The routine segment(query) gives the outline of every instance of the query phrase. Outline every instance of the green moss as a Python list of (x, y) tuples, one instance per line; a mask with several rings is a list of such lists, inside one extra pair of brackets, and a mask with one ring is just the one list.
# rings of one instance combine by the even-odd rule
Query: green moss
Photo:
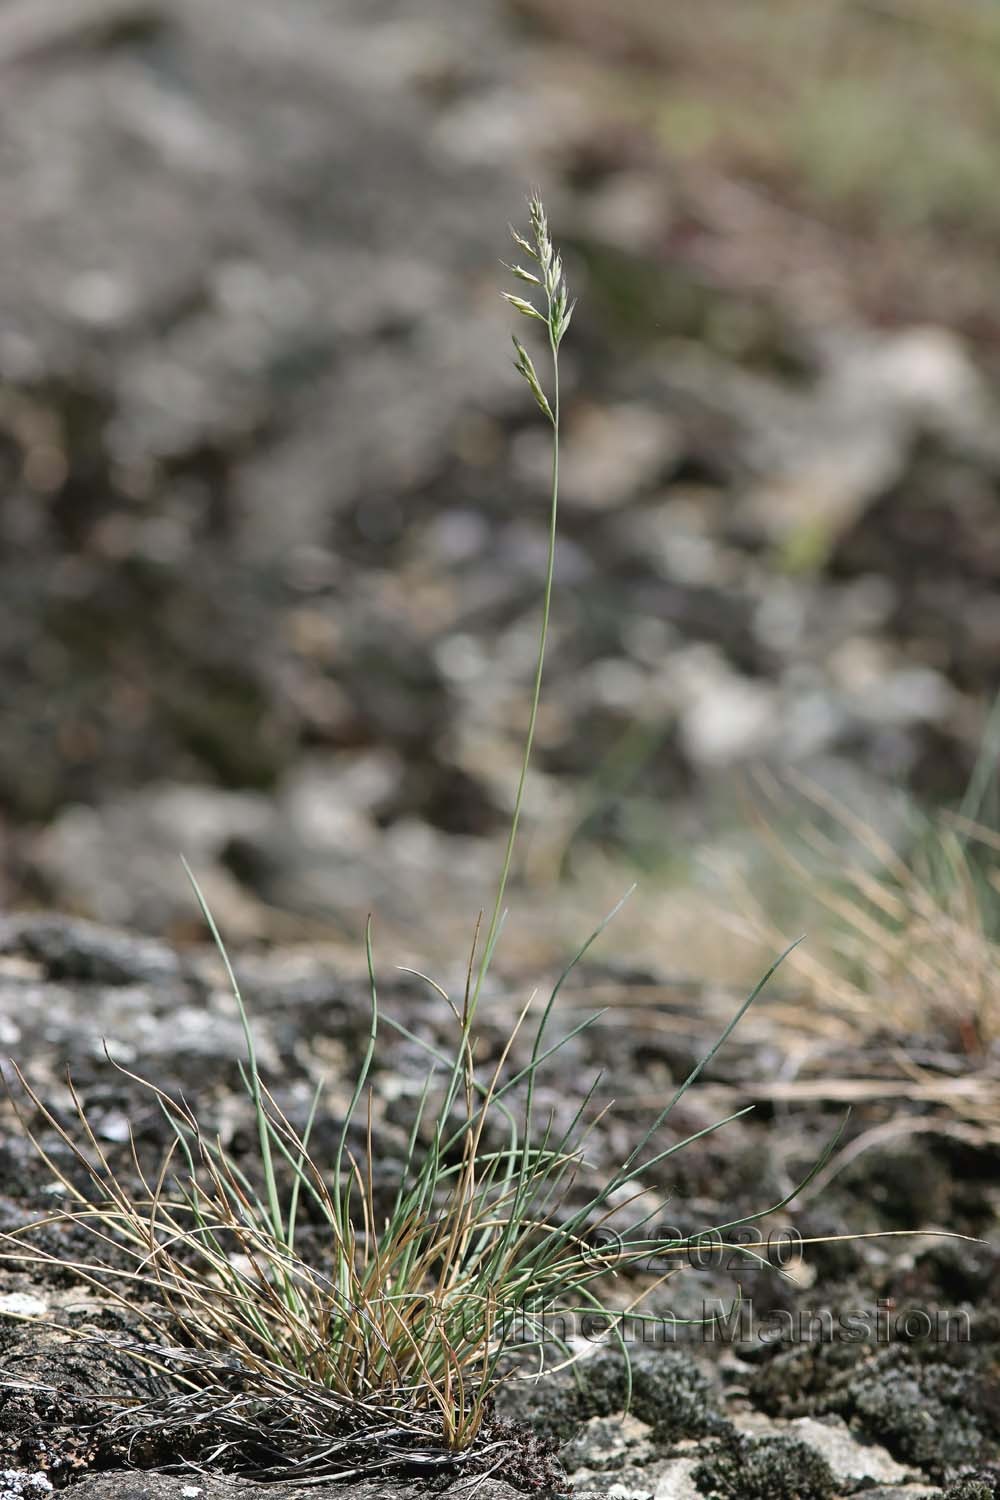
[(994, 1455), (1000, 1433), (1000, 1387), (983, 1372), (947, 1363), (922, 1363), (910, 1350), (893, 1348), (877, 1359), (853, 1382), (838, 1406), (866, 1435), (885, 1444), (899, 1459), (918, 1464), (938, 1480), (960, 1465), (982, 1462)]
[(996, 1479), (985, 1477), (968, 1477), (959, 1480), (944, 1492), (943, 1500), (997, 1500), (1000, 1490)]
[[(716, 1407), (713, 1388), (704, 1371), (683, 1351), (667, 1348), (639, 1348), (631, 1351), (632, 1382), (631, 1413), (651, 1427), (654, 1440), (663, 1444), (720, 1433), (729, 1426)], [(584, 1416), (608, 1415), (623, 1409), (626, 1401), (626, 1372), (621, 1355), (610, 1351), (597, 1356), (583, 1367), (583, 1388), (581, 1403)]]
[[(716, 1393), (707, 1374), (683, 1351), (664, 1347), (631, 1349), (632, 1381), (631, 1413), (649, 1426), (655, 1441), (666, 1446), (681, 1440), (725, 1434), (731, 1425), (718, 1409)], [(573, 1373), (565, 1371), (536, 1385), (511, 1384), (500, 1388), (496, 1404), (504, 1416), (529, 1423), (536, 1432), (563, 1442), (571, 1438), (587, 1419), (621, 1414), (626, 1404), (627, 1384), (624, 1360), (619, 1352), (608, 1349), (577, 1365)]]
[(826, 1460), (812, 1448), (797, 1439), (779, 1438), (757, 1439), (744, 1436), (731, 1436), (718, 1445), (717, 1449), (696, 1468), (693, 1475), (694, 1482), (703, 1495), (735, 1500), (828, 1500), (835, 1492), (834, 1476)]

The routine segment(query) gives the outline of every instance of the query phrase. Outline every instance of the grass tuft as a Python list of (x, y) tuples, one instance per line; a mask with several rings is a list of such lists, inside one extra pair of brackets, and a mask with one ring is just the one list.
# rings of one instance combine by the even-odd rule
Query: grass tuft
[[(996, 978), (1000, 965), (1000, 837), (991, 821), (983, 821), (975, 777), (960, 810), (927, 815), (911, 804), (907, 810), (907, 847), (901, 850), (825, 789), (786, 771), (783, 788), (761, 773), (757, 783), (775, 815), (757, 819), (763, 843), (773, 851), (776, 866), (823, 914), (824, 949), (796, 953), (790, 964), (818, 1007), (851, 1018), (862, 1031), (887, 1027), (899, 1037), (941, 1032), (972, 1059), (984, 1058), (1000, 1036), (1000, 1009)], [(781, 941), (781, 921), (767, 901), (745, 886), (741, 901), (755, 930), (770, 942)], [(782, 832), (779, 823), (787, 823), (787, 787), (807, 810), (792, 832)], [(995, 774), (996, 748), (989, 736), (980, 760)]]
[[(648, 1233), (649, 1214), (623, 1234), (617, 1227), (649, 1171), (738, 1116), (734, 1115), (663, 1146), (656, 1136), (778, 966), (774, 964), (631, 1150), (595, 1184), (585, 1169), (587, 1140), (604, 1114), (593, 1103), (599, 1079), (559, 1119), (538, 1107), (538, 1084), (555, 1055), (596, 1016), (552, 1042), (548, 1032), (560, 991), (612, 915), (592, 932), (545, 997), (526, 1001), (492, 1067), (480, 1065), (475, 1019), (502, 924), (540, 698), (551, 600), (559, 487), (559, 351), (574, 309), (538, 195), (529, 202), (529, 234), (513, 236), (528, 265), (511, 268), (528, 295), (503, 294), (516, 313), (545, 328), (550, 374), (546, 387), (527, 348), (515, 337), (515, 365), (552, 430), (549, 550), (531, 708), (512, 819), (491, 913), (477, 924), (463, 992), (456, 999), (429, 980), (451, 1017), (451, 1044), (437, 1048), (379, 1010), (370, 919), (366, 934), (371, 1014), (364, 1055), (330, 1160), (318, 1161), (310, 1142), (324, 1100), (318, 1089), (301, 1132), (288, 1120), (260, 1071), (252, 1021), (223, 941), (194, 876), (187, 872), (226, 971), (243, 1026), (246, 1052), (240, 1076), (256, 1127), (256, 1158), (244, 1167), (182, 1097), (113, 1064), (157, 1106), (168, 1126), (169, 1145), (154, 1172), (145, 1166), (131, 1133), (124, 1162), (113, 1164), (71, 1082), (72, 1115), (65, 1122), (15, 1066), (21, 1128), (65, 1194), (65, 1207), (3, 1238), (5, 1261), (62, 1267), (126, 1306), (146, 1331), (122, 1345), (156, 1377), (153, 1390), (107, 1406), (102, 1432), (139, 1463), (170, 1448), (186, 1460), (266, 1479), (340, 1477), (459, 1467), (481, 1474), (517, 1469), (527, 1440), (492, 1420), (490, 1402), (501, 1380), (577, 1359), (581, 1348), (564, 1330), (587, 1314), (622, 1344), (623, 1321), (685, 1258), (692, 1241)], [(398, 1179), (387, 1196), (381, 1183), (370, 1077), (384, 1022), (426, 1050), (428, 1069)], [(87, 1232), (94, 1252), (78, 1260), (38, 1235), (50, 1228)], [(804, 1183), (778, 1203), (701, 1233), (722, 1235), (786, 1206)], [(652, 1259), (667, 1270), (641, 1276), (637, 1295), (619, 1289), (627, 1272), (646, 1272)], [(311, 1254), (300, 1254), (301, 1223), (308, 1214)], [(834, 1141), (809, 1178), (827, 1163)]]

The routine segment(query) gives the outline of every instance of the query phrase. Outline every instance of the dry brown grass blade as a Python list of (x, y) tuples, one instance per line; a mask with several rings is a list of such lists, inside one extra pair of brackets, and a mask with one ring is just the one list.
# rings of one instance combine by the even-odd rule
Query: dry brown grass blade
[[(1000, 838), (958, 814), (942, 818), (924, 852), (903, 859), (883, 838), (830, 793), (790, 771), (783, 782), (847, 836), (845, 848), (810, 821), (797, 828), (798, 841), (820, 859), (818, 868), (798, 860), (789, 840), (756, 805), (751, 810), (765, 847), (833, 922), (813, 938), (811, 953), (798, 948), (789, 961), (816, 1003), (847, 1018), (863, 1033), (889, 1024), (900, 1036), (942, 1025), (957, 1031), (967, 1052), (984, 1051), (990, 1039), (1000, 1033), (1000, 950), (985, 927), (980, 894), (963, 841), (978, 837), (987, 848), (1000, 846)], [(782, 934), (747, 881), (743, 882), (741, 902), (752, 930), (777, 942)], [(772, 808), (781, 806), (782, 787), (773, 775), (761, 774), (756, 783)], [(986, 880), (992, 884), (995, 871), (986, 871)]]

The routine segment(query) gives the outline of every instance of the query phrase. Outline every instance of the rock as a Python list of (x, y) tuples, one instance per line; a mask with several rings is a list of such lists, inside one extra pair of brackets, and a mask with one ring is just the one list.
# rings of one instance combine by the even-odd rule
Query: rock
[(988, 397), (967, 353), (945, 329), (915, 329), (883, 338), (856, 330), (829, 338), (825, 349), (826, 369), (809, 396), (788, 407), (788, 419), (757, 456), (769, 477), (750, 489), (743, 502), (743, 516), (767, 539), (807, 562), (805, 549), (814, 549), (812, 561), (820, 561), (841, 535), (857, 522), (866, 507), (901, 478), (913, 444), (923, 431), (945, 434), (997, 457)]
[(878, 340), (859, 340), (855, 349), (837, 353), (842, 340), (836, 336), (830, 341), (832, 358), (828, 382), (844, 402), (866, 404), (891, 402), (916, 421), (939, 433), (946, 433), (996, 456), (998, 451), (989, 391), (961, 341), (945, 327), (913, 327)]
[(43, 1496), (52, 1493), (53, 1487), (46, 1475), (39, 1471), (32, 1472), (10, 1469), (0, 1469), (0, 1500), (39, 1500)]
[(41, 1297), (27, 1292), (11, 1292), (0, 1295), (0, 1316), (4, 1315), (19, 1318), (38, 1317), (44, 1314), (48, 1307), (47, 1301)]
[(830, 655), (830, 667), (834, 680), (844, 693), (846, 706), (858, 719), (877, 724), (896, 725), (939, 722), (955, 709), (956, 695), (943, 674), (928, 667), (896, 665), (889, 650), (870, 639), (853, 638), (845, 642)]
[(64, 904), (99, 922), (124, 924), (159, 933), (190, 923), (195, 911), (189, 885), (180, 864), (181, 854), (189, 861), (218, 920), (233, 934), (250, 936), (257, 920), (244, 894), (218, 862), (222, 849), (238, 838), (247, 839), (273, 824), (273, 809), (266, 799), (250, 793), (228, 793), (205, 786), (155, 786), (108, 801), (98, 814), (90, 807), (70, 806), (33, 842), (28, 857), (42, 888), (57, 893)]
[[(577, 1435), (560, 1451), (562, 1460), (573, 1476), (584, 1470), (591, 1475), (598, 1472), (611, 1474), (627, 1465), (631, 1467), (647, 1465), (653, 1453), (653, 1446), (649, 1440), (652, 1430), (648, 1424), (631, 1415), (625, 1416), (619, 1415), (591, 1418)], [(577, 1476), (573, 1482), (582, 1485), (585, 1481)]]
[[(817, 1298), (834, 1313), (895, 1296), (901, 1306), (968, 1303), (976, 1337), (919, 1343), (857, 1343), (812, 1332), (789, 1345), (700, 1340), (713, 1285), (732, 1295), (732, 1270), (690, 1269), (634, 1331), (630, 1416), (622, 1420), (628, 1382), (622, 1356), (607, 1345), (539, 1381), (510, 1382), (497, 1393), (501, 1437), (508, 1419), (528, 1421), (541, 1443), (527, 1452), (525, 1474), (538, 1473), (549, 1437), (561, 1440), (578, 1486), (687, 1500), (693, 1491), (744, 1499), (835, 1495), (863, 1486), (908, 1494), (910, 1475), (928, 1479), (993, 1462), (996, 1429), (995, 1256), (937, 1242), (914, 1257), (913, 1243), (892, 1239), (823, 1262), (813, 1288), (743, 1269), (752, 1306), (791, 1308), (799, 1297)], [(173, 1134), (151, 1091), (108, 1065), (99, 1043), (106, 1036), (112, 1057), (192, 1107), (210, 1140), (218, 1138), (251, 1183), (260, 1171), (253, 1105), (239, 1076), (247, 1039), (219, 957), (208, 947), (176, 956), (168, 945), (51, 916), (6, 918), (0, 948), (0, 1015), (16, 1024), (15, 1055), (53, 1116), (34, 1120), (49, 1157), (39, 1157), (9, 1114), (0, 1116), (0, 1225), (8, 1235), (65, 1200), (53, 1178), (82, 1166), (54, 1122), (92, 1158), (98, 1149), (114, 1171), (131, 1174), (133, 1144), (142, 1172), (156, 1174)], [(11, 1261), (0, 1255), (0, 1305), (7, 1386), (0, 1390), (0, 1463), (28, 1474), (47, 1463), (75, 1466), (84, 1495), (173, 1495), (159, 1474), (87, 1472), (95, 1457), (74, 1403), (137, 1381), (136, 1368), (104, 1345), (81, 1350), (52, 1325), (132, 1330), (151, 1307), (110, 1301), (102, 1284), (82, 1286), (62, 1267)], [(582, 1085), (602, 1066), (601, 1088), (621, 1099), (590, 1131), (578, 1183), (587, 1194), (628, 1154), (649, 1119), (650, 1097), (635, 1100), (635, 1080), (659, 1102), (706, 1052), (733, 1011), (733, 996), (668, 983), (660, 971), (591, 966), (590, 960), (566, 987), (562, 1030), (599, 1002), (611, 1008), (601, 1025), (577, 1031), (537, 1078), (537, 1109), (557, 1139), (578, 1111)], [(746, 1095), (747, 1079), (773, 1077), (787, 1051), (787, 1008), (774, 1020), (761, 1013), (743, 1033), (742, 1050), (689, 1091), (667, 1139), (698, 1133), (662, 1170), (643, 1168), (640, 1212), (664, 1210), (691, 1229), (723, 1218), (746, 1222), (811, 1160), (831, 1121), (820, 1105), (798, 1126), (794, 1111), (775, 1123), (753, 1113), (727, 1125), (722, 1139), (709, 1128)], [(232, 952), (266, 1085), (275, 1104), (301, 1132), (319, 1080), (328, 1083), (310, 1138), (318, 1163), (331, 1160), (369, 1033), (371, 997), (366, 977), (326, 949), (280, 947), (271, 952)], [(378, 983), (383, 1024), (379, 1029), (371, 1098), (375, 1203), (395, 1191), (429, 1068), (425, 1048), (454, 1045), (453, 1012), (422, 979), (379, 966)], [(858, 1103), (863, 1132), (883, 1109), (878, 1084), (886, 1054), (840, 1042), (835, 1053), (809, 1048), (797, 1057), (806, 1085), (825, 1069), (874, 1077), (873, 1101)], [(505, 1048), (524, 996), (494, 983), (483, 992), (478, 1053), (487, 1076)], [(963, 1149), (948, 1160), (956, 1204), (985, 1216), (992, 1210), (988, 1150), (975, 1157)], [(843, 1234), (856, 1216), (858, 1193), (843, 1174), (826, 1185), (822, 1217), (807, 1232)], [(79, 1225), (38, 1228), (52, 1251), (85, 1263), (94, 1248)], [(303, 1206), (301, 1252), (327, 1254), (328, 1227)], [(85, 1137), (64, 1082), (67, 1064), (93, 1133)], [(359, 1117), (347, 1135), (356, 1158), (367, 1150), (368, 1122)], [(483, 1145), (504, 1149), (507, 1123), (488, 1120)], [(46, 1386), (45, 1422), (40, 1423), (29, 1381)], [(530, 1036), (515, 1041), (510, 1067), (530, 1057)], [(633, 1283), (622, 1276), (615, 1284), (631, 1299)]]
[(20, 0), (5, 9), (0, 27), (0, 66), (22, 64), (50, 53), (73, 49), (112, 45), (123, 36), (155, 29), (165, 18), (164, 6), (155, 0), (54, 0)]
[(911, 1471), (894, 1460), (886, 1450), (876, 1444), (862, 1444), (851, 1434), (843, 1420), (831, 1419), (798, 1418), (788, 1422), (756, 1417), (740, 1419), (737, 1423), (739, 1429), (755, 1437), (780, 1436), (789, 1437), (809, 1446), (826, 1461), (837, 1485), (847, 1488), (868, 1487), (874, 1484), (898, 1485), (906, 1483), (913, 1478)]
[(765, 1438), (735, 1436), (721, 1441), (694, 1470), (695, 1484), (703, 1495), (741, 1500), (832, 1500), (836, 1492), (834, 1476), (825, 1457), (805, 1442), (785, 1436)]
[(991, 1410), (996, 1400), (996, 1381), (949, 1365), (922, 1364), (906, 1357), (907, 1351), (889, 1350), (839, 1405), (862, 1431), (886, 1442), (901, 1458), (929, 1469), (935, 1479), (943, 1476), (949, 1467), (985, 1461), (995, 1456), (996, 1422)]
[(769, 1411), (825, 1419), (834, 1414), (842, 1416), (855, 1436), (884, 1446), (896, 1462), (920, 1469), (935, 1481), (962, 1465), (974, 1466), (991, 1460), (996, 1443), (996, 1378), (989, 1361), (959, 1331), (958, 1338), (927, 1345), (892, 1342), (888, 1346), (804, 1345), (781, 1352), (755, 1373), (750, 1384), (755, 1400)]
[(720, 654), (707, 647), (690, 647), (672, 664), (680, 705), (679, 731), (683, 746), (694, 765), (713, 770), (754, 757), (772, 746), (779, 731), (776, 692), (771, 684), (740, 677), (729, 669)]
[[(125, 1471), (87, 1476), (74, 1486), (81, 1500), (232, 1500), (233, 1480), (197, 1474), (173, 1475), (154, 1472)], [(426, 1485), (371, 1480), (355, 1483), (298, 1485), (286, 1480), (281, 1487), (286, 1500), (421, 1500), (426, 1494)], [(519, 1500), (522, 1492), (500, 1481), (487, 1479), (477, 1490), (483, 1500)], [(274, 1493), (273, 1486), (260, 1485), (241, 1479), (238, 1486), (241, 1495), (265, 1497)], [(437, 1493), (458, 1500), (467, 1492), (467, 1481), (457, 1481)], [(24, 1497), (31, 1497), (31, 1490), (23, 1490)]]
[[(686, 1351), (667, 1349), (640, 1349), (631, 1350), (632, 1386), (632, 1413), (649, 1427), (653, 1440), (660, 1445), (720, 1431), (727, 1425), (719, 1410), (719, 1392), (706, 1369), (694, 1362)], [(583, 1410), (604, 1413), (620, 1410), (625, 1396), (624, 1363), (618, 1354), (599, 1352), (595, 1357), (584, 1362), (580, 1370), (584, 1384)]]
[(177, 979), (181, 965), (175, 954), (161, 944), (143, 938), (115, 932), (86, 921), (77, 921), (54, 915), (18, 916), (0, 919), (0, 952), (16, 952), (38, 962), (48, 980), (70, 979), (115, 986)]
[(653, 1500), (701, 1500), (702, 1492), (696, 1484), (694, 1475), (698, 1466), (696, 1460), (683, 1458), (669, 1461), (661, 1465), (655, 1479), (655, 1488), (653, 1492)]

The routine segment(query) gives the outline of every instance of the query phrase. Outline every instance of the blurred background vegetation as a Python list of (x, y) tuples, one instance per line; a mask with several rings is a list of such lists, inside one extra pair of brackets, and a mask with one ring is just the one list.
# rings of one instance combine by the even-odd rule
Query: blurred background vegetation
[[(643, 0), (431, 0), (416, 13), (395, 0), (215, 0), (5, 0), (0, 10), (3, 127), (0, 332), (0, 879), (9, 905), (46, 905), (185, 938), (198, 928), (174, 854), (186, 852), (233, 939), (335, 941), (354, 954), (367, 910), (376, 909), (400, 958), (458, 955), (492, 877), (516, 773), (545, 543), (544, 437), (508, 366), (498, 262), (529, 185), (541, 186), (581, 304), (568, 345), (564, 511), (553, 647), (507, 964), (547, 960), (640, 871), (642, 889), (620, 931), (632, 959), (706, 977), (744, 978), (782, 935), (804, 924), (822, 965), (843, 934), (820, 895), (848, 871), (866, 923), (899, 935), (913, 915), (863, 884), (894, 891), (943, 814), (960, 812), (960, 842), (924, 881), (943, 910), (959, 902), (985, 975), (995, 956), (994, 745), (986, 726), (1000, 676), (999, 198), (1000, 14), (988, 0), (835, 0), (650, 5)], [(774, 850), (800, 839), (820, 829), (790, 880)]]

